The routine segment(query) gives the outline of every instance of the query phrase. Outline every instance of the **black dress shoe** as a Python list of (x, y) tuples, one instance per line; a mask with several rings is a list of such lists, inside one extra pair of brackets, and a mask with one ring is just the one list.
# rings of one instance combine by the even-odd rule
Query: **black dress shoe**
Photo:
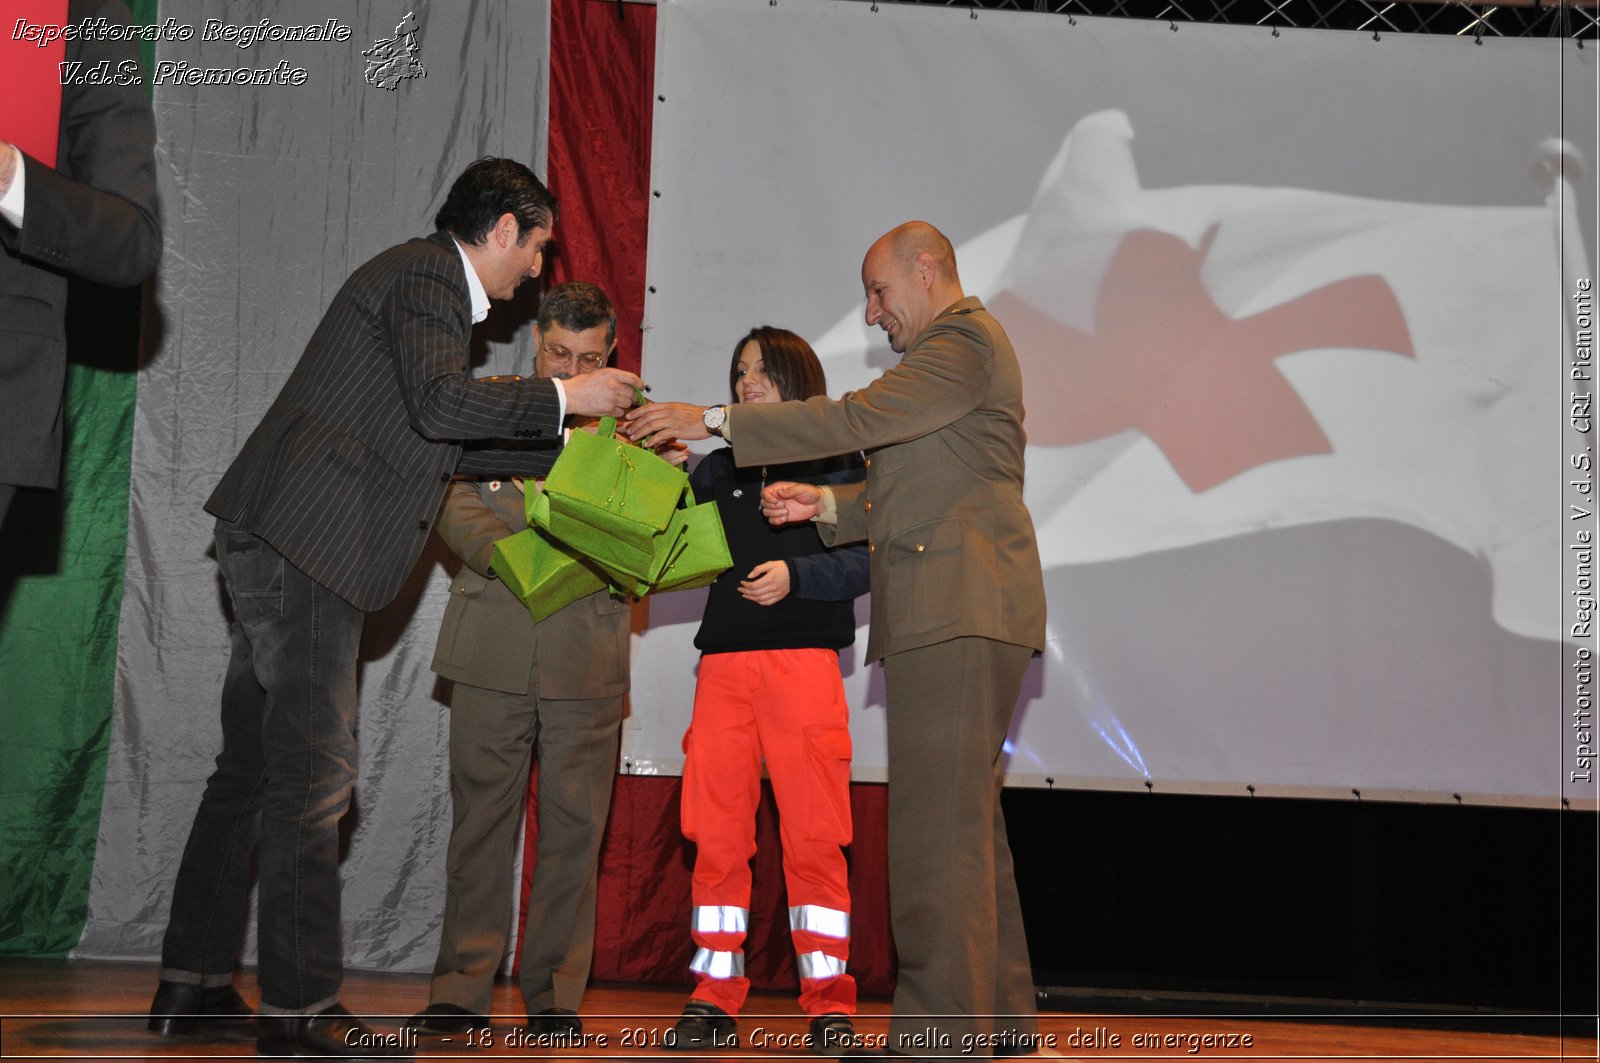
[(254, 1013), (232, 984), (211, 987), (161, 980), (150, 1008), (148, 1029), (162, 1036), (203, 1036), (209, 1038), (237, 1040), (247, 1039), (254, 1034)]
[(568, 1009), (552, 1007), (530, 1014), (528, 1018), (528, 1031), (534, 1034), (545, 1036), (567, 1036), (574, 1040), (582, 1036), (582, 1023), (576, 1013)]
[(842, 1013), (832, 1012), (812, 1017), (808, 1024), (808, 1043), (811, 1052), (818, 1055), (838, 1058), (847, 1056), (855, 1050), (864, 1047), (864, 1043), (855, 1030), (850, 1016)]
[(457, 1005), (445, 1002), (430, 1003), (423, 1011), (408, 1018), (405, 1023), (406, 1028), (434, 1034), (457, 1034), (490, 1029), (491, 1025), (488, 1018)]
[(408, 1033), (380, 1034), (368, 1027), (338, 1003), (314, 1015), (262, 1015), (259, 1019), (259, 1034), (256, 1045), (258, 1055), (328, 1057), (352, 1059), (383, 1058), (411, 1058), (405, 1050), (416, 1036)]
[(687, 1050), (738, 1048), (737, 1021), (722, 1009), (707, 1002), (691, 998), (662, 1046), (670, 1049)]

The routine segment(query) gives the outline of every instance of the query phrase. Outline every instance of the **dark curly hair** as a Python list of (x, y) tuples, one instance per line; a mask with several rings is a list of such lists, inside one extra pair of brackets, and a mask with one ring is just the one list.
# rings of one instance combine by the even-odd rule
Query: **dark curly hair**
[(434, 220), (435, 227), (448, 232), (463, 242), (476, 245), (482, 242), (497, 220), (506, 213), (512, 214), (519, 224), (519, 242), (534, 227), (552, 227), (558, 215), (557, 201), (534, 173), (522, 163), (510, 159), (486, 157), (471, 164), (455, 181)]

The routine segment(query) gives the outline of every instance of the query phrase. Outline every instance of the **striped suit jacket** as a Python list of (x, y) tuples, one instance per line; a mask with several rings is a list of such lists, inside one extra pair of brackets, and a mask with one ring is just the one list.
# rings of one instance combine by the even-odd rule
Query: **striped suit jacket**
[[(547, 472), (560, 448), (560, 399), (549, 379), (488, 381), (469, 378), (470, 309), (465, 267), (449, 233), (437, 232), (385, 251), (355, 270), (335, 296), (289, 379), (206, 503), (208, 512), (262, 538), (307, 575), (365, 612), (381, 608), (395, 597), (423, 549), (447, 484), (455, 472), (534, 476)], [(471, 446), (479, 440), (502, 440), (500, 447)]]

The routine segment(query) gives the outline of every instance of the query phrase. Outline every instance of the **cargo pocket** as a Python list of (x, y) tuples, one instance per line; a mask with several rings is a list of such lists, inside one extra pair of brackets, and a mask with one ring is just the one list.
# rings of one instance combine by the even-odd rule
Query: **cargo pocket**
[(281, 617), (283, 612), (284, 558), (257, 535), (239, 531), (219, 530), (216, 534), (217, 553), (236, 620), (247, 629), (256, 630)]
[(804, 735), (808, 767), (811, 772), (813, 801), (809, 808), (805, 836), (812, 840), (847, 845), (852, 840), (852, 824), (849, 789), (852, 748), (848, 728), (835, 725), (814, 725), (806, 727)]

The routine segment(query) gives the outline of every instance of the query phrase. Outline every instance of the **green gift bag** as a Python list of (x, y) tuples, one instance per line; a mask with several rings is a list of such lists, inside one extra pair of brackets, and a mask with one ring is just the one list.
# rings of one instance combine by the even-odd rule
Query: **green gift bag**
[(689, 589), (706, 585), (733, 564), (718, 510), (714, 501), (677, 509), (663, 534), (656, 539), (656, 552), (649, 579), (612, 574), (613, 586), (623, 593), (639, 597), (660, 591)]
[(529, 525), (538, 526), (618, 579), (653, 580), (666, 559), (658, 560), (659, 538), (666, 532), (687, 486), (687, 474), (653, 453), (615, 437), (615, 419), (602, 418), (598, 435), (575, 431), (557, 459), (541, 493), (528, 499)]
[[(648, 588), (669, 558), (672, 543), (682, 534), (669, 518), (666, 528), (642, 538), (637, 524), (614, 518), (599, 510), (588, 509), (576, 516), (570, 507), (559, 506), (559, 496), (547, 489), (528, 506), (528, 523), (583, 557), (617, 586), (625, 589), (636, 585)], [(643, 588), (633, 593), (644, 594)]]
[(675, 511), (668, 532), (674, 524), (682, 527), (682, 533), (660, 571), (651, 589), (655, 591), (679, 590), (705, 586), (733, 564), (719, 512), (715, 502), (706, 502)]
[(534, 527), (499, 540), (494, 544), (492, 565), (496, 574), (525, 605), (535, 623), (540, 622), (566, 606), (608, 586), (606, 577), (585, 561), (582, 556)]

